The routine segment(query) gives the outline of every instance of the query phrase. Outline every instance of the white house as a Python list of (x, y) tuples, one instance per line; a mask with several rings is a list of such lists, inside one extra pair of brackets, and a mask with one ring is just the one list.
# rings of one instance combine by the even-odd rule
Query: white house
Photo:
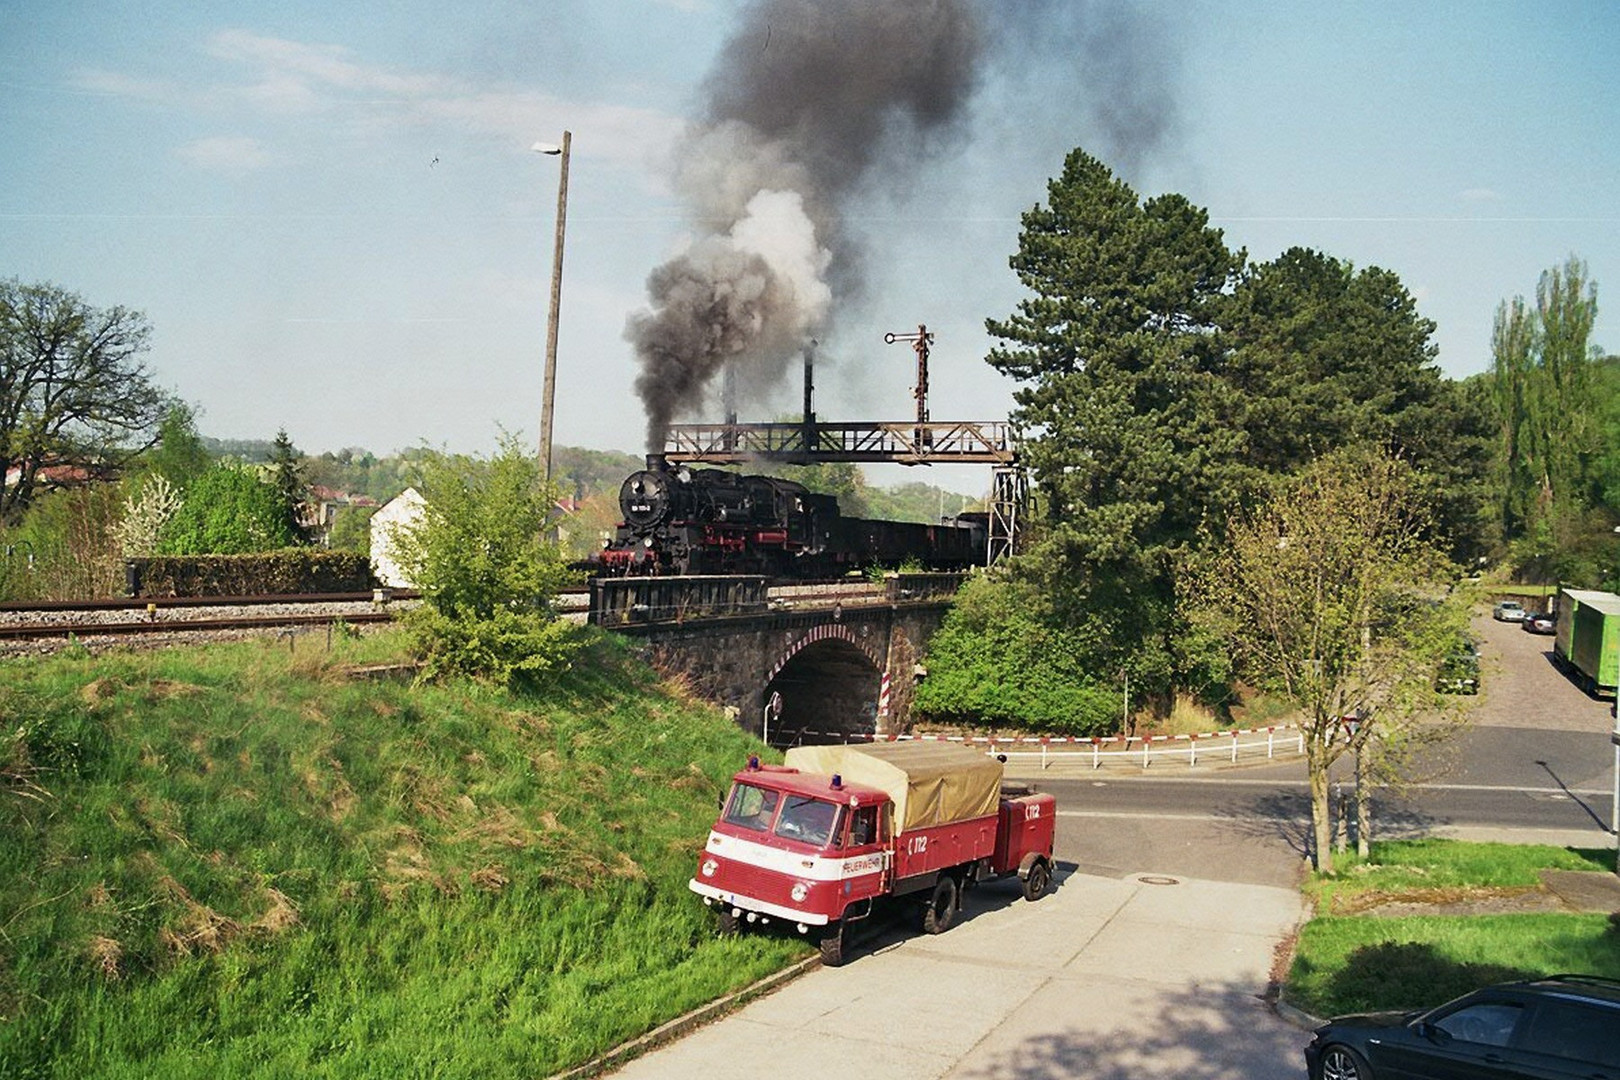
[(370, 520), (371, 559), (377, 580), (385, 586), (397, 588), (415, 588), (414, 584), (400, 567), (395, 558), (394, 530), (400, 526), (413, 524), (419, 521), (425, 509), (425, 500), (415, 489), (408, 487), (397, 496), (382, 505)]

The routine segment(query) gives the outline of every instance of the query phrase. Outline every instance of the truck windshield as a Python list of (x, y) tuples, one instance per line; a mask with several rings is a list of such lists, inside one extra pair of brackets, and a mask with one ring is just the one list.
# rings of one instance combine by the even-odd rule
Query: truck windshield
[(789, 795), (786, 801), (775, 831), (777, 836), (822, 848), (834, 833), (840, 809), (838, 805), (810, 797)]
[(734, 786), (723, 819), (726, 823), (756, 831), (764, 832), (770, 830), (780, 793), (741, 783)]

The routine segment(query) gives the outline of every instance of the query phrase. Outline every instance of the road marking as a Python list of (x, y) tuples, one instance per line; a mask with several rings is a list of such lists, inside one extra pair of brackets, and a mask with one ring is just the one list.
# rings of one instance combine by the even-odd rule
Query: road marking
[[(1230, 822), (1238, 819), (1240, 815), (1226, 814), (1165, 814), (1149, 812), (1070, 811), (1057, 811), (1057, 817), (1098, 818), (1139, 819), (1159, 821), (1179, 821), (1200, 822), (1217, 821)], [(1258, 818), (1270, 818), (1270, 815), (1253, 815)]]
[[(1411, 791), (1427, 791), (1490, 792), (1592, 796), (1612, 795), (1612, 787), (1597, 789), (1569, 789), (1553, 786), (1473, 785), (1464, 784), (1419, 784), (1407, 789)], [(1176, 783), (1207, 786), (1279, 788), (1309, 788), (1308, 780), (1225, 780), (1189, 777), (1185, 778), (1139, 778), (1154, 783)], [(1106, 786), (1111, 783), (1127, 784), (1140, 781), (1135, 778), (1117, 778), (1112, 780), (1091, 782), (1091, 786)], [(1062, 782), (1069, 778), (1051, 777), (1051, 781)]]

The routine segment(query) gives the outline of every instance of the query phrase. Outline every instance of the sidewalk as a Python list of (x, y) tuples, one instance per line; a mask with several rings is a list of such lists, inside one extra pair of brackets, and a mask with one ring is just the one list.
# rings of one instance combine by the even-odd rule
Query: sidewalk
[(808, 1075), (830, 1072), (844, 1080), (936, 1080), (1189, 1075), (1211, 1080), (1298, 1080), (1307, 1034), (1276, 1017), (1264, 1002), (1275, 948), (1304, 918), (1300, 896), (1293, 890), (1148, 876), (1119, 880), (1068, 873), (1049, 896), (1034, 904), (1022, 901), (1015, 881), (984, 886), (970, 894), (961, 922), (940, 937), (894, 929), (858, 946), (844, 968), (814, 970), (772, 994), (611, 1074), (624, 1080), (753, 1080), (763, 1072)]

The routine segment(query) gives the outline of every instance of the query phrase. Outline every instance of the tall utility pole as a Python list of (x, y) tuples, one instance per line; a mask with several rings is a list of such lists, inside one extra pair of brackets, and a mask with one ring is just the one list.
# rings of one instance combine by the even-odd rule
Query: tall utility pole
[(557, 347), (571, 141), (571, 132), (564, 130), (561, 146), (536, 143), (532, 149), (536, 152), (551, 155), (561, 155), (549, 313), (547, 331), (540, 437), (540, 453), (545, 481), (549, 484), (552, 472), (552, 456), (556, 355)]

